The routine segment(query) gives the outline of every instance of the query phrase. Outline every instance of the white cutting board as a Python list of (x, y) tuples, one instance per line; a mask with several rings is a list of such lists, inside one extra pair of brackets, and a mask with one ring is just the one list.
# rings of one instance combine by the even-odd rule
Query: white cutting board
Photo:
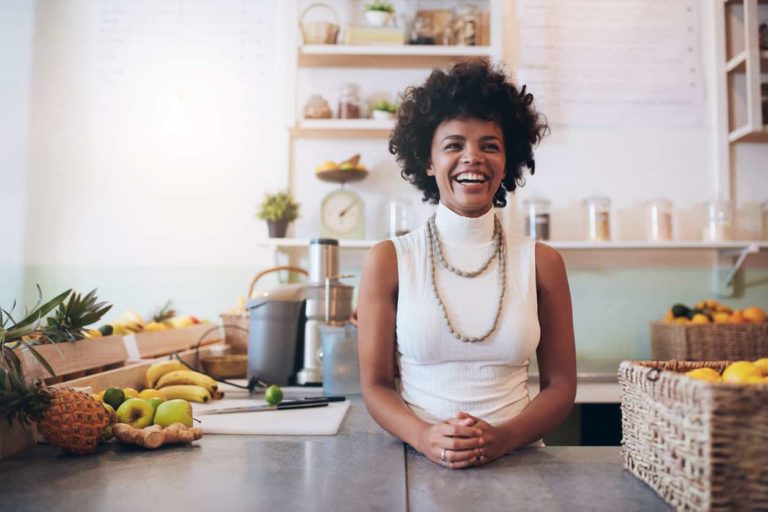
[[(303, 409), (208, 415), (196, 415), (203, 410), (266, 404), (262, 397), (241, 398), (248, 395), (228, 386), (224, 385), (219, 388), (225, 391), (225, 398), (204, 404), (193, 403), (193, 414), (201, 423), (195, 425), (202, 428), (205, 434), (244, 434), (267, 435), (336, 435), (350, 406), (349, 401), (331, 403), (327, 406)], [(307, 390), (298, 390), (296, 397), (308, 395)], [(287, 399), (292, 399), (289, 389), (285, 389)]]

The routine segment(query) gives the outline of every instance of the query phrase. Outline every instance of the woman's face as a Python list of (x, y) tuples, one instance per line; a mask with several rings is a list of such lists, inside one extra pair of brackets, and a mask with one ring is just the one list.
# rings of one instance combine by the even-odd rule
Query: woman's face
[(495, 122), (472, 118), (456, 118), (446, 120), (437, 127), (432, 141), (430, 162), (427, 169), (427, 174), (435, 177), (440, 195), (440, 201), (456, 213), (468, 217), (479, 217), (492, 208), (494, 196), (504, 178), (506, 161), (504, 139), (501, 127)]

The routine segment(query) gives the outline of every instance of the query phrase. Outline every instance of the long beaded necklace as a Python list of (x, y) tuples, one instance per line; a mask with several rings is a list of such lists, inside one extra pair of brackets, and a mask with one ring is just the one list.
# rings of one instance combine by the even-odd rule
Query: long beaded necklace
[[(435, 223), (435, 215), (433, 214), (428, 221), (427, 225), (428, 243), (428, 255), (430, 264), (432, 289), (451, 334), (457, 339), (463, 342), (474, 343), (484, 341), (496, 330), (501, 313), (506, 288), (505, 267), (505, 249), (503, 231), (498, 218), (494, 215), (494, 250), (490, 257), (477, 271), (464, 271), (456, 268), (447, 261), (444, 257), (438, 232)], [(468, 336), (458, 331), (452, 324), (445, 305), (439, 293), (436, 282), (436, 277), (435, 252), (442, 267), (451, 272), (462, 277), (473, 278), (480, 274), (487, 269), (494, 258), (498, 258), (499, 299), (493, 323), (489, 330), (481, 336), (475, 337)]]

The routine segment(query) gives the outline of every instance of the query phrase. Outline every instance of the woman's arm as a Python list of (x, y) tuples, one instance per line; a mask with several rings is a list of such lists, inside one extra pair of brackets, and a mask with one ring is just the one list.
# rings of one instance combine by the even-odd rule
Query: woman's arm
[(397, 254), (391, 241), (385, 241), (374, 246), (368, 254), (365, 261), (358, 299), (358, 319), (361, 386), (366, 407), (374, 419), (387, 431), (409, 444), (438, 464), (444, 448), (450, 450), (449, 465), (456, 468), (469, 466), (478, 455), (479, 429), (462, 424), (451, 424), (444, 422), (432, 425), (418, 418), (403, 400), (395, 385), (395, 334), (398, 282)]
[(483, 455), (489, 460), (499, 457), (517, 448), (538, 440), (553, 429), (566, 418), (573, 406), (576, 390), (576, 363), (571, 301), (565, 266), (559, 253), (549, 246), (536, 243), (536, 274), (538, 301), (538, 316), (541, 329), (540, 343), (536, 352), (540, 377), (540, 392), (528, 406), (516, 417), (494, 428), (478, 418), (462, 413), (458, 416), (459, 420), (470, 418), (476, 420), (475, 425), (483, 430)]

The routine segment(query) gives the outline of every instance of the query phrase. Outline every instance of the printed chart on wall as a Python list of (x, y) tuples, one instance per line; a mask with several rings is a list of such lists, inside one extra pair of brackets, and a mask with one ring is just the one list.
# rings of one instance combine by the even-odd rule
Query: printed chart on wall
[(609, 2), (590, 0), (518, 0), (519, 52), (518, 80), (534, 94), (536, 103), (552, 124), (572, 126), (609, 126), (635, 124), (650, 126), (700, 126), (704, 121), (704, 89), (701, 57), (700, 8), (696, 0), (613, 0)]

